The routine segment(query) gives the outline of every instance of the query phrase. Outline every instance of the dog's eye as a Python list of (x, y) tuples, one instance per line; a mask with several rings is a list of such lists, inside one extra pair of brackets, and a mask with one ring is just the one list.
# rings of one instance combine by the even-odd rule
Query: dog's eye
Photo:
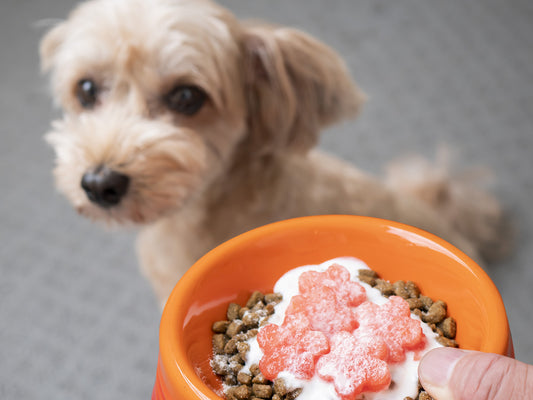
[(82, 79), (77, 83), (76, 90), (76, 96), (79, 102), (83, 108), (89, 109), (93, 108), (96, 104), (98, 96), (98, 88), (94, 81), (90, 79)]
[(198, 112), (204, 104), (207, 98), (206, 93), (198, 87), (189, 85), (180, 85), (173, 88), (164, 98), (165, 105), (171, 110), (186, 115), (191, 116)]

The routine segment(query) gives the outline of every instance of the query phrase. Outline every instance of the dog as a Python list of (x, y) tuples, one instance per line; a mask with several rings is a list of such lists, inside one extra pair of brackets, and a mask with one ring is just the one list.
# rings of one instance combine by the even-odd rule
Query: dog
[(417, 162), (393, 167), (388, 179), (379, 179), (315, 148), (321, 130), (334, 123), (357, 115), (365, 99), (340, 56), (327, 45), (299, 30), (256, 22), (239, 21), (231, 12), (208, 0), (90, 0), (77, 6), (67, 19), (54, 26), (42, 39), (40, 50), (42, 70), (50, 75), (53, 95), (63, 110), (63, 117), (54, 123), (46, 138), (56, 152), (55, 182), (81, 215), (107, 223), (140, 227), (137, 246), (141, 266), (162, 305), (181, 275), (203, 254), (227, 239), (261, 225), (293, 217), (322, 214), (357, 214), (393, 220), (419, 227), (451, 242), (476, 260), (492, 260), (506, 251), (505, 217), (498, 202), (485, 191), (452, 179), (444, 170)]

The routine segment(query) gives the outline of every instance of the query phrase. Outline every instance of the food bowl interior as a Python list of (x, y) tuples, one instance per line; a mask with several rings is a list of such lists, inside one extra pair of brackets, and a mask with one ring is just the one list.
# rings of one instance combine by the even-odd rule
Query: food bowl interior
[(161, 359), (167, 384), (173, 386), (177, 380), (193, 386), (193, 391), (201, 392), (200, 398), (218, 398), (213, 391), (220, 393), (221, 384), (208, 363), (212, 353), (211, 326), (214, 321), (224, 319), (228, 302), (245, 303), (252, 291), (272, 292), (274, 284), (283, 273), (300, 265), (315, 264), (340, 256), (352, 256), (360, 259), (387, 280), (412, 280), (418, 284), (423, 294), (447, 302), (449, 315), (455, 318), (458, 326), (456, 339), (462, 348), (506, 354), (510, 352), (508, 345), (509, 336), (507, 319), (501, 298), (496, 288), (479, 266), (449, 244), (420, 230), (387, 221), (371, 218), (347, 216), (324, 216), (302, 218), (276, 223), (249, 232), (227, 242), (205, 256), (181, 279), (170, 297), (164, 312), (161, 325)]

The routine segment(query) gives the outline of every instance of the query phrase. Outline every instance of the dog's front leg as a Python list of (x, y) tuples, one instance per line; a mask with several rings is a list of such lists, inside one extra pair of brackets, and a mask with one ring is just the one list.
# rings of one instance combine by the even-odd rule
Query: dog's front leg
[(140, 232), (137, 241), (137, 250), (141, 269), (143, 273), (149, 280), (154, 290), (162, 308), (175, 285), (188, 268), (212, 246), (208, 237), (201, 232), (201, 228), (187, 217), (174, 215), (147, 226)]

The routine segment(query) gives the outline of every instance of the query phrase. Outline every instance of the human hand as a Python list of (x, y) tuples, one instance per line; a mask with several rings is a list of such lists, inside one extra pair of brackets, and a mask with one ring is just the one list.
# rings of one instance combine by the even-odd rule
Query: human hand
[(511, 358), (494, 354), (463, 350), (445, 347), (432, 350), (423, 357), (418, 368), (420, 381), (425, 390), (436, 400), (484, 400), (533, 399), (533, 365), (529, 365)]

